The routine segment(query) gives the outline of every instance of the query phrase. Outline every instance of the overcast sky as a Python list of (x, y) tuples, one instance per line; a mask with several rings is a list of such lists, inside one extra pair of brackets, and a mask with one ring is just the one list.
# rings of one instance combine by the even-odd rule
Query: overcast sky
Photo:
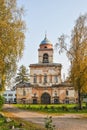
[[(45, 36), (45, 32), (47, 32), (47, 36), (48, 38), (52, 43), (54, 46), (56, 42), (57, 44), (57, 38), (63, 33), (70, 35), (74, 25), (75, 25), (75, 21), (79, 16), (81, 14), (85, 14), (87, 11), (87, 0), (16, 0), (18, 1), (18, 5), (23, 6), (25, 10), (24, 21), (25, 19), (27, 29), (26, 32), (25, 44), (25, 48), (23, 57), (19, 63), (19, 66), (23, 64), (24, 65), (27, 67), (31, 64), (33, 63), (37, 63), (38, 61), (38, 51), (39, 45), (44, 38)], [(61, 63), (63, 67), (62, 68), (62, 75), (64, 74), (67, 76), (69, 69), (69, 62), (65, 55), (66, 54), (60, 55), (59, 56), (58, 52), (54, 51), (54, 62), (57, 63)]]

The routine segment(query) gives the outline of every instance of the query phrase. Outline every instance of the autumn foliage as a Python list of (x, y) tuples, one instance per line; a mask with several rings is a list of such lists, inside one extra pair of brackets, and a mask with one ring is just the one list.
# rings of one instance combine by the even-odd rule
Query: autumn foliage
[[(76, 21), (76, 22), (73, 29), (71, 33), (71, 37), (69, 42), (66, 46), (66, 37), (65, 35), (61, 35), (58, 39), (58, 44), (57, 42), (56, 46), (59, 50), (60, 53), (64, 51), (66, 51), (67, 56), (70, 61), (71, 64), (70, 69), (69, 77), (71, 82), (75, 89), (78, 93), (78, 102), (80, 110), (81, 108), (81, 95), (85, 93), (87, 93), (87, 14), (83, 14), (85, 15), (80, 15)], [(67, 46), (68, 44), (68, 48)]]
[(0, 0), (0, 72), (1, 86), (2, 90), (5, 86), (7, 78), (8, 79), (10, 80), (12, 76), (13, 76), (16, 71), (17, 65), (17, 63), (22, 56), (23, 54), (24, 46), (24, 42), (25, 34), (24, 36), (25, 24), (23, 20), (22, 21), (23, 10), (22, 8), (18, 8), (17, 5), (16, 0)]

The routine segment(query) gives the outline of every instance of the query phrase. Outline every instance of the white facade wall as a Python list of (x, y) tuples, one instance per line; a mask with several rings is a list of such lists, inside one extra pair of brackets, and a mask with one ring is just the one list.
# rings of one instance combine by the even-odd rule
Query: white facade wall
[[(57, 84), (60, 84), (61, 82), (61, 71), (60, 67), (54, 67), (56, 66), (49, 67), (45, 66), (47, 67), (39, 67), (31, 68), (30, 71), (30, 75), (31, 75), (30, 79), (30, 83), (33, 84), (34, 84), (34, 75), (38, 76), (37, 77), (37, 81), (36, 85), (37, 83), (40, 87), (40, 85), (43, 86), (44, 86), (44, 75), (46, 74), (47, 76), (47, 83), (45, 85), (50, 86), (53, 84)], [(42, 78), (42, 82), (40, 84), (39, 80), (41, 74)], [(58, 80), (58, 82), (56, 83), (55, 80), (55, 76), (57, 76)], [(52, 80), (50, 82), (50, 76), (52, 76)]]
[(16, 103), (16, 90), (6, 90), (3, 94), (3, 95), (5, 99), (6, 103)]
[(75, 90), (68, 90), (68, 97), (75, 97)]

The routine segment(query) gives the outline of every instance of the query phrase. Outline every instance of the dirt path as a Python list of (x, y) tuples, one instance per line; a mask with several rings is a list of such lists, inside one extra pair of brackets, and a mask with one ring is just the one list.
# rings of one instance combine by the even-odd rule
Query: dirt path
[[(53, 123), (56, 127), (56, 130), (87, 130), (87, 118), (82, 118), (80, 114), (77, 115), (73, 114), (66, 114), (62, 116), (52, 116), (53, 118)], [(10, 113), (14, 116), (28, 121), (42, 125), (44, 125), (45, 119), (43, 118), (47, 117), (47, 114), (41, 114), (36, 112), (32, 112), (24, 110), (19, 110), (21, 109), (16, 108), (11, 105), (6, 104), (5, 106), (4, 104), (4, 110), (8, 111)]]

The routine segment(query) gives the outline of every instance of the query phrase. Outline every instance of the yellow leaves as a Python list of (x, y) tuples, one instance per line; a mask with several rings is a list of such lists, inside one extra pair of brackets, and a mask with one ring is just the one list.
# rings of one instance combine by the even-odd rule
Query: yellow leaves
[[(24, 47), (24, 33), (25, 27), (24, 22), (21, 18), (22, 14), (21, 9), (17, 7), (16, 2), (16, 0), (0, 0), (0, 74), (2, 81), (6, 80), (7, 77), (11, 76), (11, 72), (13, 74), (15, 71), (16, 66), (18, 59), (20, 59), (23, 53)], [(3, 72), (4, 72), (5, 78), (4, 80), (3, 76)], [(8, 74), (9, 72), (9, 76)]]
[(72, 62), (71, 69), (71, 79), (74, 85), (74, 86), (77, 90), (80, 89), (82, 91), (87, 91), (87, 15), (83, 15), (81, 16), (77, 19), (76, 24), (74, 27), (73, 32), (72, 30), (71, 46), (70, 50), (72, 54), (71, 57)]

